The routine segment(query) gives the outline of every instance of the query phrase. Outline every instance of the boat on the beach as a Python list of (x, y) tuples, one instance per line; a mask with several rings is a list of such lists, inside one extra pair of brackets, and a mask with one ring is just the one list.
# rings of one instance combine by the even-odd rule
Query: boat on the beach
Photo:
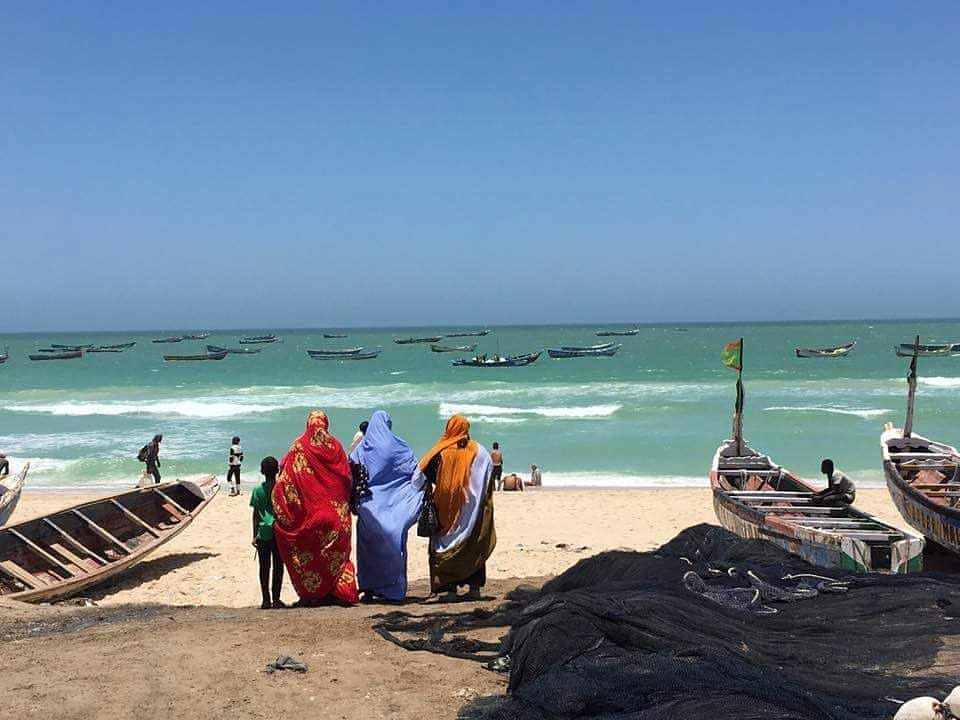
[(239, 343), (242, 344), (267, 344), (276, 342), (280, 339), (274, 335), (264, 335), (262, 336), (249, 336), (240, 338)]
[(887, 488), (899, 512), (906, 522), (930, 540), (956, 553), (960, 553), (960, 454), (955, 447), (913, 433), (914, 404), (917, 384), (917, 362), (920, 346), (918, 337), (914, 346), (917, 352), (912, 359), (908, 376), (908, 399), (904, 428), (896, 428), (888, 422), (881, 435), (881, 454)]
[(612, 344), (606, 347), (586, 348), (548, 348), (547, 353), (549, 357), (554, 359), (569, 358), (592, 357), (609, 357), (614, 355), (621, 349), (622, 345), (618, 344)]
[(218, 352), (210, 352), (201, 354), (179, 355), (164, 355), (163, 358), (166, 361), (194, 361), (217, 360), (222, 360), (229, 354), (225, 351)]
[(169, 336), (171, 337), (159, 338), (154, 338), (151, 342), (156, 344), (169, 343), (179, 343), (183, 341), (185, 337), (179, 336)]
[(767, 540), (817, 566), (865, 572), (904, 573), (922, 570), (923, 538), (888, 524), (850, 505), (817, 505), (814, 499), (815, 488), (767, 456), (753, 449), (743, 440), (742, 425), (743, 409), (742, 358), (743, 340), (725, 346), (723, 356), (723, 364), (738, 371), (737, 392), (733, 424), (733, 439), (722, 442), (713, 457), (710, 474), (714, 508), (718, 519), (725, 528), (744, 538)]
[(795, 348), (795, 353), (798, 358), (837, 357), (846, 357), (856, 344), (856, 340), (849, 343), (832, 347), (814, 349), (812, 348)]
[(347, 334), (331, 333), (323, 333), (323, 337), (327, 339), (342, 339), (347, 337)]
[(310, 353), (311, 359), (318, 360), (369, 360), (377, 358), (382, 351), (380, 348), (375, 350), (358, 352), (346, 354), (322, 354)]
[(263, 350), (260, 348), (247, 348), (243, 347), (235, 348), (225, 347), (214, 345), (206, 345), (206, 349), (210, 353), (242, 354), (243, 355), (260, 353)]
[(205, 332), (201, 333), (184, 335), (183, 338), (186, 340), (202, 340), (206, 339), (210, 336), (210, 332)]
[(475, 351), (477, 347), (477, 343), (458, 346), (449, 346), (434, 344), (430, 344), (431, 351), (435, 353), (466, 352), (471, 352)]
[(604, 330), (596, 331), (595, 335), (599, 337), (620, 336), (635, 336), (639, 334), (640, 330), (639, 328), (634, 328), (632, 329), (610, 330)]
[(901, 343), (895, 347), (895, 351), (898, 356), (905, 357), (912, 357), (916, 348), (918, 356), (938, 356), (951, 354), (960, 352), (960, 343), (921, 344), (915, 348), (915, 344), (911, 343)]
[(490, 356), (483, 355), (474, 357), (469, 359), (459, 358), (452, 361), (453, 366), (481, 367), (488, 368), (516, 367), (529, 365), (533, 363), (540, 357), (541, 353), (537, 352), (506, 357), (501, 356), (497, 354)]
[(0, 529), (0, 597), (32, 602), (47, 601), (68, 596), (118, 575), (182, 532), (209, 503), (220, 487), (217, 478), (211, 475), (199, 479), (152, 485), (73, 506), (48, 515)]
[(315, 356), (336, 356), (353, 355), (361, 353), (366, 349), (361, 346), (355, 346), (355, 347), (339, 349), (332, 348), (326, 349), (307, 349), (306, 351), (308, 355)]
[(443, 336), (431, 336), (433, 337), (410, 338), (394, 338), (394, 342), (401, 345), (408, 344), (419, 344), (436, 343), (443, 339)]
[(28, 461), (17, 475), (10, 475), (0, 480), (0, 526), (4, 525), (10, 518), (16, 507), (21, 496), (23, 486), (31, 464)]
[(481, 329), (483, 330), (465, 331), (459, 331), (451, 333), (447, 333), (444, 337), (450, 338), (463, 337), (483, 337), (489, 335), (491, 331), (488, 329)]
[(33, 361), (78, 359), (82, 357), (84, 353), (80, 350), (72, 351), (51, 352), (35, 354), (30, 354), (29, 359)]

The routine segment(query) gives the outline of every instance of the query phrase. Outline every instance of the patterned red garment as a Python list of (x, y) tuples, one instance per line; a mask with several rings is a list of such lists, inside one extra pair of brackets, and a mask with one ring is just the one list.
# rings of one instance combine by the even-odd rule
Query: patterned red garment
[(347, 457), (339, 441), (328, 432), (329, 422), (325, 412), (315, 411), (308, 416), (306, 431), (291, 446), (281, 463), (281, 469), (272, 494), (275, 517), (275, 535), (279, 551), (301, 601), (307, 604), (330, 600), (343, 604), (353, 604), (359, 601), (354, 566), (350, 559), (352, 526), (349, 506), (351, 474)]

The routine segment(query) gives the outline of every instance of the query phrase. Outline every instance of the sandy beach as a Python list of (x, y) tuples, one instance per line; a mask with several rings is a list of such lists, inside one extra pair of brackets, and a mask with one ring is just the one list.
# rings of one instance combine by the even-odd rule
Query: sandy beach
[[(0, 688), (11, 716), (51, 718), (119, 718), (182, 714), (188, 710), (199, 717), (273, 717), (310, 712), (330, 718), (452, 718), (469, 697), (502, 692), (506, 680), (473, 663), (425, 653), (405, 651), (380, 638), (370, 627), (384, 606), (260, 611), (253, 550), (250, 545), (248, 497), (231, 498), (222, 492), (187, 531), (115, 582), (87, 594), (98, 607), (0, 605)], [(496, 495), (498, 546), (488, 566), (490, 579), (482, 605), (493, 606), (521, 582), (541, 582), (587, 556), (614, 548), (649, 549), (669, 539), (685, 527), (702, 522), (715, 523), (709, 490), (705, 489), (544, 489)], [(428, 598), (424, 540), (410, 536), (411, 601), (403, 609), (418, 614), (438, 609)], [(83, 494), (26, 493), (15, 518), (21, 521), (88, 498)], [(884, 489), (868, 489), (860, 492), (858, 504), (890, 521), (900, 521)], [(264, 674), (264, 665), (282, 652), (293, 653), (311, 665), (308, 674)]]

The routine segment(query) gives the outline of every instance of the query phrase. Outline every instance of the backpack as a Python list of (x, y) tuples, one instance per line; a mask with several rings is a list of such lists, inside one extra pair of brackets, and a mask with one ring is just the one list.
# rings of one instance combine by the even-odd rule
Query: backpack
[(137, 455), (137, 460), (141, 462), (146, 462), (149, 452), (149, 443), (143, 446), (140, 450)]

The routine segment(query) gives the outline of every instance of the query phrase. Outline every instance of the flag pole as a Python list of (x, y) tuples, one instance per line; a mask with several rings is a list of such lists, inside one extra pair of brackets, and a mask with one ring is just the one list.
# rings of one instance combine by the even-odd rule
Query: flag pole
[(903, 430), (903, 438), (909, 438), (912, 436), (912, 429), (914, 413), (914, 405), (917, 382), (917, 362), (919, 351), (919, 334), (915, 339), (913, 354), (907, 379), (908, 381), (908, 399), (906, 417)]
[(743, 365), (743, 339), (741, 336), (740, 341), (740, 360), (738, 369), (737, 394), (735, 406), (734, 425), (733, 429), (736, 451), (738, 456), (743, 454), (743, 443), (742, 418), (744, 399), (744, 393), (742, 381)]

